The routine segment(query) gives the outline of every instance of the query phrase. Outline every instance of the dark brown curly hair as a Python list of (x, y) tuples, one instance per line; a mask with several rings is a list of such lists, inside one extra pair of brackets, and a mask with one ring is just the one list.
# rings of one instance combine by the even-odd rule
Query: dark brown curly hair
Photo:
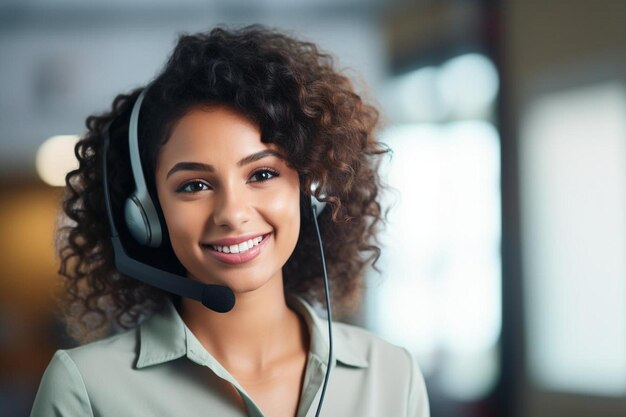
[[(289, 165), (299, 173), (302, 190), (309, 190), (313, 180), (320, 183), (317, 194), (323, 193), (332, 210), (325, 209), (318, 218), (324, 242), (333, 306), (344, 312), (357, 305), (361, 295), (364, 267), (375, 263), (380, 254), (376, 234), (383, 216), (379, 202), (381, 183), (378, 172), (381, 155), (388, 149), (373, 136), (378, 123), (378, 111), (357, 95), (350, 80), (334, 68), (332, 57), (314, 45), (261, 26), (252, 26), (235, 30), (218, 28), (206, 33), (181, 36), (163, 71), (150, 83), (143, 103), (139, 124), (140, 150), (150, 194), (157, 202), (154, 175), (159, 149), (165, 142), (174, 123), (194, 106), (228, 106), (259, 125), (263, 142), (276, 144), (282, 149)], [(63, 286), (60, 298), (68, 333), (79, 342), (95, 339), (118, 329), (131, 328), (163, 306), (169, 294), (116, 272), (104, 204), (102, 169), (103, 129), (110, 121), (109, 179), (114, 217), (117, 225), (122, 224), (123, 201), (134, 190), (128, 152), (128, 126), (131, 109), (142, 88), (116, 97), (109, 112), (88, 117), (86, 121), (88, 131), (74, 148), (80, 167), (69, 173), (58, 229), (57, 243)], [(303, 211), (299, 241), (283, 269), (286, 292), (300, 295), (312, 302), (324, 299), (321, 261), (314, 226)], [(119, 230), (131, 256), (175, 273), (185, 273), (168, 242), (156, 249), (142, 247), (129, 238), (128, 230)]]

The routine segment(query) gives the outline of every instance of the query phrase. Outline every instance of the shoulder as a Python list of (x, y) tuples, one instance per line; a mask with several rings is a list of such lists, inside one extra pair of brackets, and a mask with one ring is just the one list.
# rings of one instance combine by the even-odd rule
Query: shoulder
[(139, 328), (134, 328), (106, 338), (73, 348), (61, 351), (65, 354), (82, 369), (98, 365), (98, 363), (109, 366), (116, 364), (132, 365), (137, 356), (139, 339), (138, 332)]
[(387, 366), (392, 366), (396, 365), (400, 368), (405, 369), (412, 366), (412, 358), (406, 349), (391, 343), (385, 340), (379, 336), (365, 329), (345, 323), (333, 322), (333, 330), (337, 343), (338, 354), (349, 355), (355, 358), (359, 358), (365, 361), (369, 364), (377, 364), (384, 360)]
[(373, 332), (360, 327), (345, 323), (333, 321), (333, 325), (334, 333), (339, 335), (343, 341), (351, 346), (352, 348), (363, 351), (370, 349), (379, 349), (396, 351), (397, 350), (404, 350), (404, 349), (387, 341)]
[(41, 380), (31, 412), (31, 417), (49, 415), (50, 410), (58, 410), (58, 415), (69, 416), (92, 416), (93, 412), (90, 397), (90, 382), (101, 380), (101, 378), (124, 369), (131, 369), (136, 358), (136, 330), (133, 329), (105, 339), (74, 348), (56, 351), (47, 367)]
[(337, 341), (337, 360), (341, 362), (342, 357), (359, 365), (368, 380), (375, 380), (378, 394), (389, 389), (395, 392), (384, 394), (390, 398), (398, 398), (399, 394), (408, 411), (408, 415), (413, 416), (425, 417), (429, 416), (429, 405), (424, 377), (415, 358), (407, 349), (388, 342), (374, 333), (352, 325), (336, 322), (333, 326), (333, 332)]
[(100, 390), (101, 385), (104, 380), (112, 381), (121, 378), (127, 378), (135, 371), (140, 349), (140, 326), (97, 341), (91, 342), (74, 348), (58, 351), (54, 358), (64, 358), (65, 363), (73, 366), (80, 375), (84, 384), (89, 392), (93, 393)]

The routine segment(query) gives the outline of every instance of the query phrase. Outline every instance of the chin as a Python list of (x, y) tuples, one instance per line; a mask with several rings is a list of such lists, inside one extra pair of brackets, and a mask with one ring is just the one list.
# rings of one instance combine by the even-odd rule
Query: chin
[(190, 277), (206, 284), (221, 285), (229, 287), (235, 294), (243, 294), (253, 292), (270, 286), (278, 280), (282, 280), (282, 274), (276, 274), (272, 275), (267, 273), (250, 271), (233, 270), (226, 273), (222, 273), (217, 276), (206, 272), (197, 274), (189, 273)]

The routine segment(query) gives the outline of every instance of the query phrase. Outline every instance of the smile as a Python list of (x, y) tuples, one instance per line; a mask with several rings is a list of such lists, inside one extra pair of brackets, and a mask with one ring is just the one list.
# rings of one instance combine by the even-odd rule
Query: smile
[(207, 250), (207, 253), (217, 260), (223, 263), (232, 265), (245, 263), (254, 259), (261, 253), (261, 250), (269, 240), (271, 233), (261, 236), (257, 236), (238, 243), (231, 242), (238, 239), (226, 239), (222, 242), (216, 242), (219, 243), (233, 243), (220, 245), (210, 243), (208, 244), (202, 244), (202, 247)]
[(255, 246), (259, 245), (261, 242), (267, 235), (263, 236), (259, 236), (255, 238), (248, 240), (238, 244), (227, 246), (213, 245), (209, 245), (212, 249), (219, 252), (236, 254), (240, 253), (244, 253), (251, 249)]

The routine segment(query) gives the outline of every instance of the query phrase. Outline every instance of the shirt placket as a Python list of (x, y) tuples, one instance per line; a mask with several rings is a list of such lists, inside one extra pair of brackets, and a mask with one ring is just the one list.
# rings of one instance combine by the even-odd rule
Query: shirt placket
[(243, 400), (247, 413), (247, 417), (266, 417), (245, 390), (227, 370), (213, 357), (208, 353), (191, 332), (187, 328), (186, 332), (187, 346), (187, 357), (192, 361), (202, 366), (209, 368), (215, 375), (229, 383), (235, 388)]
[(317, 407), (317, 403), (314, 403), (324, 379), (326, 365), (316, 356), (310, 353), (308, 358), (300, 401), (297, 413), (297, 417), (304, 417), (313, 416)]

